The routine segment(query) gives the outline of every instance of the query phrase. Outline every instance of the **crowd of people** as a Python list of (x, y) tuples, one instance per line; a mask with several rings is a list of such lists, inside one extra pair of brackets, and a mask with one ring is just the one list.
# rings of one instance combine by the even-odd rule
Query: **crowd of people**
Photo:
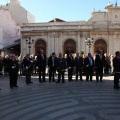
[[(103, 82), (103, 73), (109, 74), (110, 73), (114, 72), (113, 68), (114, 69), (120, 65), (116, 66), (116, 59), (115, 59), (118, 54), (117, 52), (115, 57), (112, 55), (103, 54), (102, 50), (98, 50), (94, 56), (91, 55), (91, 53), (89, 53), (86, 55), (81, 55), (78, 53), (75, 54), (71, 53), (70, 53), (64, 57), (62, 53), (59, 53), (58, 57), (54, 52), (50, 55), (48, 59), (47, 60), (43, 50), (40, 50), (37, 56), (26, 54), (28, 55), (24, 56), (21, 54), (19, 57), (12, 54), (10, 56), (6, 55), (5, 57), (0, 56), (0, 75), (7, 74), (9, 75), (10, 83), (10, 88), (18, 87), (17, 83), (18, 75), (19, 72), (19, 75), (25, 75), (26, 77), (26, 81), (25, 79), (26, 84), (34, 83), (31, 80), (31, 75), (35, 75), (34, 74), (39, 76), (39, 82), (41, 83), (46, 82), (46, 75), (47, 73), (49, 76), (49, 82), (53, 82), (60, 83), (60, 82), (65, 83), (65, 78), (64, 80), (65, 72), (68, 72), (68, 81), (71, 82), (73, 81), (73, 75), (75, 75), (75, 80), (78, 81), (78, 80), (83, 81), (83, 75), (87, 76), (86, 77), (86, 81), (92, 81), (93, 79), (93, 74), (95, 73), (97, 82)], [(119, 79), (118, 81), (120, 75), (116, 72), (120, 72), (120, 71), (115, 71), (116, 73), (114, 79), (115, 77), (114, 84), (114, 88), (117, 89), (119, 88), (118, 83)], [(46, 68), (49, 71), (46, 73)], [(55, 79), (55, 77), (57, 74), (57, 79)], [(120, 64), (119, 61), (118, 64)], [(120, 52), (119, 55), (120, 57)]]

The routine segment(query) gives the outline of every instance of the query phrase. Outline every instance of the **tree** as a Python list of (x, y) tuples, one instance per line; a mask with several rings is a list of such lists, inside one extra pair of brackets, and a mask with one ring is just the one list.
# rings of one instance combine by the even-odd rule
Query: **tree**
[(79, 52), (81, 56), (82, 54), (83, 56), (84, 52), (82, 50)]

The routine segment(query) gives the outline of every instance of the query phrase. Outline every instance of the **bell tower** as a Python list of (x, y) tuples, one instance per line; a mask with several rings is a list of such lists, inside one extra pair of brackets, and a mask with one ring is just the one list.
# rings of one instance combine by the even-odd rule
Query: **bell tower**
[(20, 0), (10, 0), (10, 4), (13, 5), (15, 5), (20, 4)]

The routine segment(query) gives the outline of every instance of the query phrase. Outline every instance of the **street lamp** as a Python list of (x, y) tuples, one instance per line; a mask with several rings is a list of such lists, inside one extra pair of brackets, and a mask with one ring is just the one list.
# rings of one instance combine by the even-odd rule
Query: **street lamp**
[(26, 40), (26, 44), (28, 44), (29, 52), (29, 56), (30, 54), (31, 44), (33, 44), (34, 40), (32, 38), (32, 41), (30, 36), (28, 40)]
[(89, 53), (90, 53), (90, 49), (93, 42), (93, 38), (89, 37), (85, 40), (85, 41), (89, 49)]

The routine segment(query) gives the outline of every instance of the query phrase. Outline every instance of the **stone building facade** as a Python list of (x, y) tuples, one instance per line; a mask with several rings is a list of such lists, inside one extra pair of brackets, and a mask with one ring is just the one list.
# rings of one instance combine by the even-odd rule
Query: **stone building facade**
[(21, 39), (20, 38), (20, 26), (16, 24), (16, 23), (12, 18), (9, 11), (3, 8), (0, 8), (0, 19), (1, 17), (0, 22), (0, 49), (4, 49), (3, 48), (8, 46), (14, 44), (15, 40)]
[[(21, 38), (22, 36), (21, 45), (21, 51), (24, 55), (27, 53), (33, 54), (37, 55), (38, 51), (41, 49), (43, 49), (48, 58), (53, 51), (57, 54), (60, 52), (64, 53), (62, 54), (68, 54), (66, 53), (71, 52), (75, 53), (78, 52), (82, 50), (85, 54), (89, 52), (89, 50), (86, 44), (85, 40), (89, 37), (94, 39), (94, 40), (91, 46), (90, 51), (93, 55), (98, 49), (102, 49), (105, 53), (109, 53), (114, 54), (116, 50), (120, 50), (120, 6), (115, 6), (109, 3), (105, 8), (106, 11), (100, 12), (102, 11), (97, 11), (93, 10), (91, 18), (87, 21), (82, 21), (68, 22), (61, 20), (57, 18), (49, 22), (45, 23), (26, 23), (22, 26), (21, 31)], [(33, 44), (29, 44), (25, 41), (30, 37), (30, 40), (34, 40)]]
[(23, 23), (30, 23), (35, 22), (35, 17), (24, 8), (21, 6), (19, 0), (10, 0), (10, 3), (5, 5), (1, 5), (0, 8), (0, 54), (9, 54), (14, 53), (18, 55), (20, 54), (20, 44), (21, 32), (20, 34), (21, 27)]
[(10, 0), (10, 3), (5, 5), (2, 5), (1, 7), (9, 11), (13, 20), (20, 26), (22, 26), (23, 23), (34, 23), (35, 21), (35, 17), (33, 15), (20, 5), (20, 0)]

